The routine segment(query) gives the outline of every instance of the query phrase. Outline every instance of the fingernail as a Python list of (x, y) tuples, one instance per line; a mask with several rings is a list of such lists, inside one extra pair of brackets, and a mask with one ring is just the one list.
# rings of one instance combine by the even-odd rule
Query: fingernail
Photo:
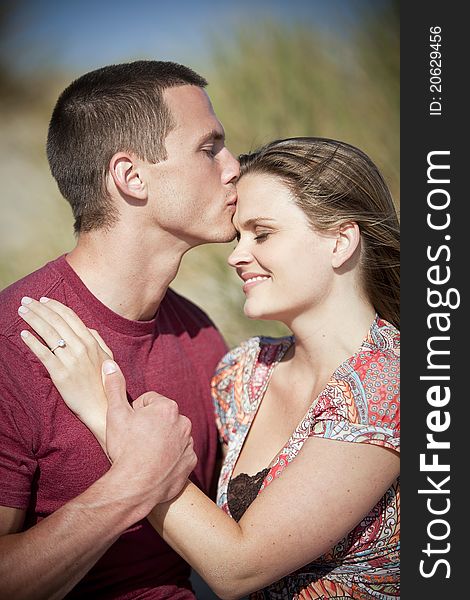
[(32, 302), (32, 298), (26, 296), (21, 299), (21, 304), (26, 305), (31, 303)]
[(49, 298), (45, 297), (41, 297), (39, 301), (42, 303), (45, 303), (49, 301)]
[(102, 370), (105, 375), (110, 374), (111, 374), (117, 371), (117, 366), (115, 362), (110, 360), (105, 360), (107, 361), (104, 361), (102, 366)]
[(28, 331), (24, 330), (23, 329), (20, 333), (20, 336), (24, 339), (28, 337), (30, 335)]
[(28, 308), (24, 306), (20, 306), (18, 310), (19, 313), (22, 314), (26, 313), (30, 310)]

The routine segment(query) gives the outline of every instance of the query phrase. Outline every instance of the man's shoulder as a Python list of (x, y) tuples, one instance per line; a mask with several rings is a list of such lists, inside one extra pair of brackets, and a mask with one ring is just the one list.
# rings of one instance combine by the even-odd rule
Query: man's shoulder
[(171, 311), (175, 311), (182, 320), (193, 322), (197, 322), (204, 326), (209, 326), (216, 327), (205, 311), (190, 300), (173, 289), (169, 288), (165, 296), (165, 307)]
[(186, 341), (190, 341), (192, 348), (197, 354), (199, 362), (207, 365), (209, 376), (213, 374), (217, 363), (227, 350), (227, 346), (221, 333), (205, 311), (183, 296), (169, 288), (161, 306), (160, 331), (165, 331), (178, 336), (183, 333), (186, 337)]
[(6, 336), (16, 333), (21, 326), (23, 322), (18, 315), (17, 311), (23, 296), (29, 296), (37, 299), (42, 296), (48, 296), (61, 285), (62, 279), (61, 272), (54, 267), (63, 257), (59, 258), (47, 263), (35, 271), (8, 286), (0, 292), (0, 331)]

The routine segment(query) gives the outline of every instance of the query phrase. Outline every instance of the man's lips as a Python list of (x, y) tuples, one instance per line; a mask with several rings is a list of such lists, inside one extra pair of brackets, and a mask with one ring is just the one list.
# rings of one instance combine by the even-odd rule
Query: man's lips
[(236, 196), (234, 196), (226, 202), (226, 208), (227, 208), (233, 213), (231, 214), (235, 214), (237, 201), (238, 197)]

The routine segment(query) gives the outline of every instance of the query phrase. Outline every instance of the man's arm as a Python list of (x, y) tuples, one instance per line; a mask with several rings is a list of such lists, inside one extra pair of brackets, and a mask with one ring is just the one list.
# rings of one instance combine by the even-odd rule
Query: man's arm
[(133, 499), (122, 493), (127, 488), (127, 478), (112, 469), (82, 494), (28, 530), (20, 532), (26, 511), (5, 507), (0, 507), (0, 597), (21, 600), (59, 599), (64, 597), (82, 578), (126, 528), (145, 517), (146, 509), (138, 497)]
[(114, 463), (108, 472), (83, 493), (26, 531), (20, 531), (24, 518), (24, 511), (4, 507), (0, 509), (0, 592), (0, 597), (21, 600), (59, 599), (69, 592), (89, 570), (123, 531), (146, 516), (155, 504), (174, 497), (181, 490), (196, 462), (191, 435), (191, 424), (187, 418), (179, 414), (177, 403), (162, 398), (162, 402), (154, 403), (134, 411), (130, 405), (123, 405), (108, 418), (108, 432), (119, 432), (119, 454), (113, 457)]

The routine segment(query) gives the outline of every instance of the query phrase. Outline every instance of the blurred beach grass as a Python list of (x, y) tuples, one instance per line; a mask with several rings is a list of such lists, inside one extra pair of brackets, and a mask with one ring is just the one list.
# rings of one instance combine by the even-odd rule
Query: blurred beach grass
[[(236, 154), (247, 152), (274, 138), (310, 135), (341, 139), (364, 149), (379, 167), (390, 187), (398, 208), (399, 202), (399, 32), (397, 2), (383, 4), (383, 9), (363, 18), (358, 26), (343, 35), (333, 35), (320, 29), (268, 21), (241, 24), (234, 38), (228, 41), (213, 38), (210, 64), (203, 67), (186, 62), (207, 76), (210, 83), (208, 90), (216, 112), (226, 129), (228, 147)], [(27, 78), (9, 70), (5, 64), (0, 63), (0, 81), (1, 173), (3, 183), (0, 240), (0, 288), (4, 287), (70, 249), (74, 244), (71, 213), (66, 202), (62, 199), (49, 173), (44, 147), (49, 117), (58, 94), (77, 73), (42, 72)], [(199, 246), (186, 255), (173, 288), (190, 298), (206, 310), (221, 330), (230, 346), (254, 334), (279, 335), (288, 332), (280, 323), (251, 321), (242, 316), (243, 295), (238, 279), (225, 264), (233, 244)]]

